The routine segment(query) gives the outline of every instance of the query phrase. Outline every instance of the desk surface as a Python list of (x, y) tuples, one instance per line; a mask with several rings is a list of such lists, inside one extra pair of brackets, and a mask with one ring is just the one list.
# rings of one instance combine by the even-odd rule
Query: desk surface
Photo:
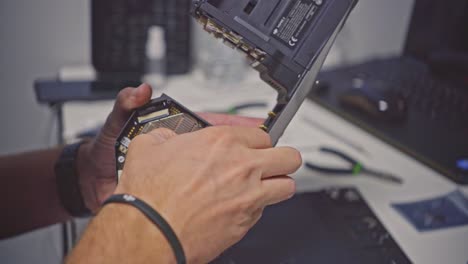
[[(321, 189), (330, 186), (354, 186), (359, 189), (371, 207), (411, 260), (415, 263), (455, 263), (464, 264), (468, 263), (468, 226), (431, 232), (419, 233), (389, 205), (396, 202), (410, 202), (447, 194), (458, 188), (468, 194), (468, 187), (462, 188), (394, 148), (384, 143), (311, 102), (306, 102), (300, 110), (280, 141), (279, 145), (293, 146), (301, 150), (304, 160), (313, 160), (332, 164), (334, 160), (327, 160), (325, 156), (319, 155), (311, 149), (324, 145), (338, 148), (360, 159), (364, 164), (393, 173), (403, 178), (406, 183), (402, 186), (389, 185), (368, 177), (346, 178), (331, 178), (309, 171), (303, 167), (295, 175), (299, 192)], [(198, 74), (170, 79), (162, 90), (155, 87), (154, 92), (155, 98), (164, 92), (194, 111), (209, 111), (222, 110), (240, 104), (259, 101), (268, 103), (270, 108), (247, 110), (240, 114), (264, 118), (275, 104), (276, 92), (258, 79), (253, 72), (247, 79), (238, 83), (225, 83), (207, 82)], [(65, 136), (70, 139), (78, 132), (102, 123), (111, 109), (113, 102), (96, 103), (70, 103), (65, 106)], [(332, 130), (343, 137), (364, 148), (367, 154), (360, 153), (329, 134), (306, 123), (305, 118), (313, 120), (328, 130)]]

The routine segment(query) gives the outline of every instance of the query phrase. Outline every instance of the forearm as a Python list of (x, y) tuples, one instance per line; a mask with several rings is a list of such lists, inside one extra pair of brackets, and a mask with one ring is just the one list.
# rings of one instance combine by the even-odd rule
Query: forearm
[(63, 149), (60, 148), (50, 150), (25, 153), (12, 156), (0, 157), (0, 176), (1, 182), (0, 187), (0, 191), (5, 198), (0, 200), (0, 209), (4, 216), (0, 218), (0, 239), (9, 237), (67, 220), (70, 217), (61, 205), (57, 192), (57, 187), (55, 179), (54, 165)]
[(151, 223), (143, 214), (136, 209), (127, 205), (110, 204), (103, 208), (99, 214), (92, 221), (79, 243), (66, 261), (67, 264), (86, 263), (175, 263), (175, 258), (171, 249), (167, 241), (158, 228)]

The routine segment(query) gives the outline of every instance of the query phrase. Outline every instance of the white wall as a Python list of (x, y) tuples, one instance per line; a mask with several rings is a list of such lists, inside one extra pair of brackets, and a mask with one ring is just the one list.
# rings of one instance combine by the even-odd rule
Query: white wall
[[(33, 89), (33, 81), (39, 77), (55, 76), (59, 68), (64, 65), (89, 63), (89, 29), (88, 0), (0, 0), (0, 80), (1, 84), (0, 107), (0, 154), (46, 147), (49, 142), (52, 119), (47, 107), (38, 105), (35, 100)], [(0, 263), (4, 264), (17, 263), (61, 263), (61, 249), (59, 228), (55, 226), (9, 240), (0, 242)], [(3, 212), (1, 217), (9, 217)]]
[(0, 133), (1, 139), (0, 154), (46, 146), (51, 122), (48, 109), (36, 103), (33, 88), (33, 81), (39, 77), (52, 77), (56, 75), (59, 68), (64, 65), (89, 63), (89, 29), (88, 0), (0, 0), (0, 79), (2, 83), (0, 101), (0, 119), (2, 123)]
[[(9, 153), (31, 149), (46, 147), (50, 138), (51, 124), (51, 116), (47, 107), (36, 104), (32, 84), (37, 77), (55, 76), (62, 65), (89, 64), (90, 50), (88, 0), (0, 0), (0, 79), (2, 86), (0, 100), (0, 119), (1, 123), (0, 136), (0, 154)], [(338, 41), (338, 50), (335, 62), (354, 62), (376, 56), (386, 56), (399, 53), (403, 44), (411, 6), (415, 0), (361, 0)], [(60, 236), (56, 227), (41, 231), (7, 241), (0, 242), (0, 263), (60, 263)]]

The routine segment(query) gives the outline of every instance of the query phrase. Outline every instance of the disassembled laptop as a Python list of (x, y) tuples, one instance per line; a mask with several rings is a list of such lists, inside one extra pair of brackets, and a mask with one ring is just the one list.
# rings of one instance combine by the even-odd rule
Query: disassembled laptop
[[(262, 80), (266, 82), (278, 92), (277, 103), (261, 128), (270, 134), (273, 143), (276, 144), (313, 87), (317, 76), (337, 36), (358, 0), (193, 0), (191, 13), (207, 32), (217, 38), (222, 39), (225, 44), (239, 51), (245, 55), (253, 68), (258, 71)], [(168, 96), (164, 95), (155, 99), (145, 106), (135, 111), (126, 125), (116, 143), (117, 170), (120, 175), (124, 165), (127, 151), (131, 140), (140, 134), (162, 127), (171, 129), (179, 134), (195, 131), (211, 125)]]

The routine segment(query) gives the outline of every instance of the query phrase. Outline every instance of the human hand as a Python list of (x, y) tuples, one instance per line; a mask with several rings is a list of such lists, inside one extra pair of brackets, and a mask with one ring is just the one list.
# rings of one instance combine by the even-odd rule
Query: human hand
[[(150, 101), (152, 94), (152, 88), (147, 84), (142, 84), (139, 88), (124, 88), (118, 95), (112, 111), (106, 121), (98, 136), (93, 140), (88, 143), (82, 145), (79, 151), (78, 158), (78, 170), (81, 189), (87, 208), (94, 212), (98, 211), (103, 201), (109, 197), (114, 191), (117, 183), (115, 157), (115, 144), (116, 140), (131, 114), (133, 110), (142, 106)], [(214, 125), (253, 126), (258, 126), (263, 120), (257, 119), (217, 114), (201, 113), (200, 115), (209, 122)]]
[(207, 263), (242, 238), (259, 219), (265, 206), (280, 202), (293, 196), (295, 192), (295, 181), (286, 175), (296, 172), (302, 162), (299, 152), (288, 147), (272, 148), (269, 135), (257, 128), (235, 127), (211, 127), (196, 132), (177, 136), (172, 131), (165, 129), (158, 129), (134, 139), (130, 145), (124, 170), (116, 192), (131, 194), (147, 202), (165, 218), (175, 231), (183, 246), (189, 263)]
[(207, 113), (197, 113), (200, 117), (204, 119), (214, 126), (233, 126), (250, 127), (254, 127), (258, 128), (265, 120), (263, 119), (247, 117), (232, 115), (225, 114)]
[(133, 110), (144, 105), (150, 101), (152, 93), (151, 87), (147, 84), (143, 84), (137, 88), (126, 88), (119, 92), (112, 111), (109, 115), (103, 127), (96, 138), (80, 147), (78, 155), (77, 164), (81, 190), (85, 204), (92, 212), (97, 212), (104, 201), (114, 192), (117, 182), (116, 176), (115, 151), (115, 142), (121, 130), (129, 118)]

